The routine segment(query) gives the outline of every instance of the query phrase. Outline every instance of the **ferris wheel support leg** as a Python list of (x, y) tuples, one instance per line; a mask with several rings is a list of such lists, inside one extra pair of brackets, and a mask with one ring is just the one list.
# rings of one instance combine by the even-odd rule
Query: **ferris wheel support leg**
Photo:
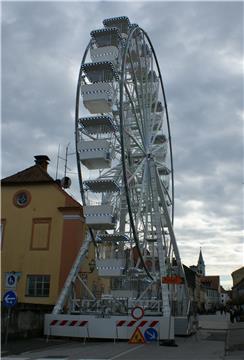
[(74, 281), (79, 271), (81, 264), (87, 253), (89, 248), (89, 246), (92, 240), (90, 233), (88, 232), (86, 236), (85, 240), (82, 245), (75, 261), (65, 282), (56, 304), (53, 309), (52, 314), (57, 314), (61, 312), (65, 304), (66, 300), (70, 293), (72, 289), (72, 284)]
[[(185, 273), (182, 265), (178, 248), (176, 241), (174, 232), (168, 212), (167, 205), (165, 199), (164, 194), (160, 180), (159, 175), (155, 167), (156, 166), (154, 166), (156, 178), (157, 186), (158, 193), (160, 198), (161, 199), (164, 212), (164, 215), (167, 223), (168, 229), (170, 236), (171, 242), (173, 246), (174, 254), (176, 258), (177, 263), (180, 269), (182, 275), (184, 279), (185, 289), (185, 298), (187, 309), (189, 308), (190, 298)], [(188, 310), (185, 311), (188, 313)]]
[(155, 170), (156, 174), (157, 184), (158, 193), (162, 202), (163, 210), (164, 210), (164, 214), (167, 224), (170, 236), (171, 242), (173, 246), (174, 254), (176, 258), (177, 263), (181, 264), (181, 261), (179, 252), (175, 237), (173, 229), (170, 218), (168, 212), (167, 206), (164, 195), (161, 183), (160, 182), (159, 175), (156, 169)]
[[(151, 158), (149, 162), (150, 172), (150, 177), (152, 187), (153, 201), (156, 230), (158, 249), (160, 272), (161, 278), (166, 276), (165, 259), (166, 261), (165, 251), (163, 248), (163, 241), (161, 228), (160, 211), (158, 201), (157, 187), (156, 178), (156, 169), (154, 163), (154, 162)], [(164, 284), (161, 283), (162, 296), (163, 304), (163, 315), (166, 316), (171, 316), (171, 312), (169, 300), (169, 294), (168, 285)]]
[(177, 263), (181, 265), (181, 261), (179, 252), (175, 237), (173, 229), (168, 212), (167, 206), (164, 195), (161, 183), (160, 182), (159, 176), (156, 170), (156, 176), (158, 188), (158, 193), (162, 202), (164, 212), (164, 216), (165, 216), (169, 232), (171, 241), (173, 246), (174, 252), (176, 259)]

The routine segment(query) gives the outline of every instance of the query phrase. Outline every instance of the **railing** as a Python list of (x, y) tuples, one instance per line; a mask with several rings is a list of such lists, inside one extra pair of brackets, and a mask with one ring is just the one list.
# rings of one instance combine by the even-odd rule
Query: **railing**
[(121, 298), (116, 298), (111, 296), (111, 298), (94, 300), (86, 299), (72, 299), (72, 313), (82, 313), (91, 314), (99, 316), (124, 315), (130, 315), (132, 309), (136, 306), (141, 306), (144, 310), (146, 315), (158, 313), (162, 313), (162, 300), (141, 300), (139, 301), (135, 299)]

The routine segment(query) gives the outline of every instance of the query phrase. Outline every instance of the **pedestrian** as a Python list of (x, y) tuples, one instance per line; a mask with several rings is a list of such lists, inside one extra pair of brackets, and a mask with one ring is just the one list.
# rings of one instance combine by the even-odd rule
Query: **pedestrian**
[(235, 314), (236, 322), (240, 322), (240, 318), (241, 312), (240, 306), (237, 306), (236, 310), (235, 308)]
[(234, 311), (235, 310), (231, 307), (229, 311), (230, 313), (230, 319), (231, 323), (234, 323), (235, 316)]

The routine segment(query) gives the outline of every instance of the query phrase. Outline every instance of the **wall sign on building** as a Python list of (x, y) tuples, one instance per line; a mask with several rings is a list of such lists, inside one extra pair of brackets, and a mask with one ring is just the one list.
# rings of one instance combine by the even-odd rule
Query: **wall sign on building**
[(16, 289), (18, 277), (17, 274), (16, 274), (12, 272), (7, 272), (5, 276), (5, 288), (10, 289)]

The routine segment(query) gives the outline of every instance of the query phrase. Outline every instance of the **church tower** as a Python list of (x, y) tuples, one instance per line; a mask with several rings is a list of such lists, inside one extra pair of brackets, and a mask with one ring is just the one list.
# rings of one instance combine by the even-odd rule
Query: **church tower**
[(205, 265), (202, 254), (201, 247), (200, 250), (198, 262), (197, 267), (197, 271), (200, 275), (205, 276)]

